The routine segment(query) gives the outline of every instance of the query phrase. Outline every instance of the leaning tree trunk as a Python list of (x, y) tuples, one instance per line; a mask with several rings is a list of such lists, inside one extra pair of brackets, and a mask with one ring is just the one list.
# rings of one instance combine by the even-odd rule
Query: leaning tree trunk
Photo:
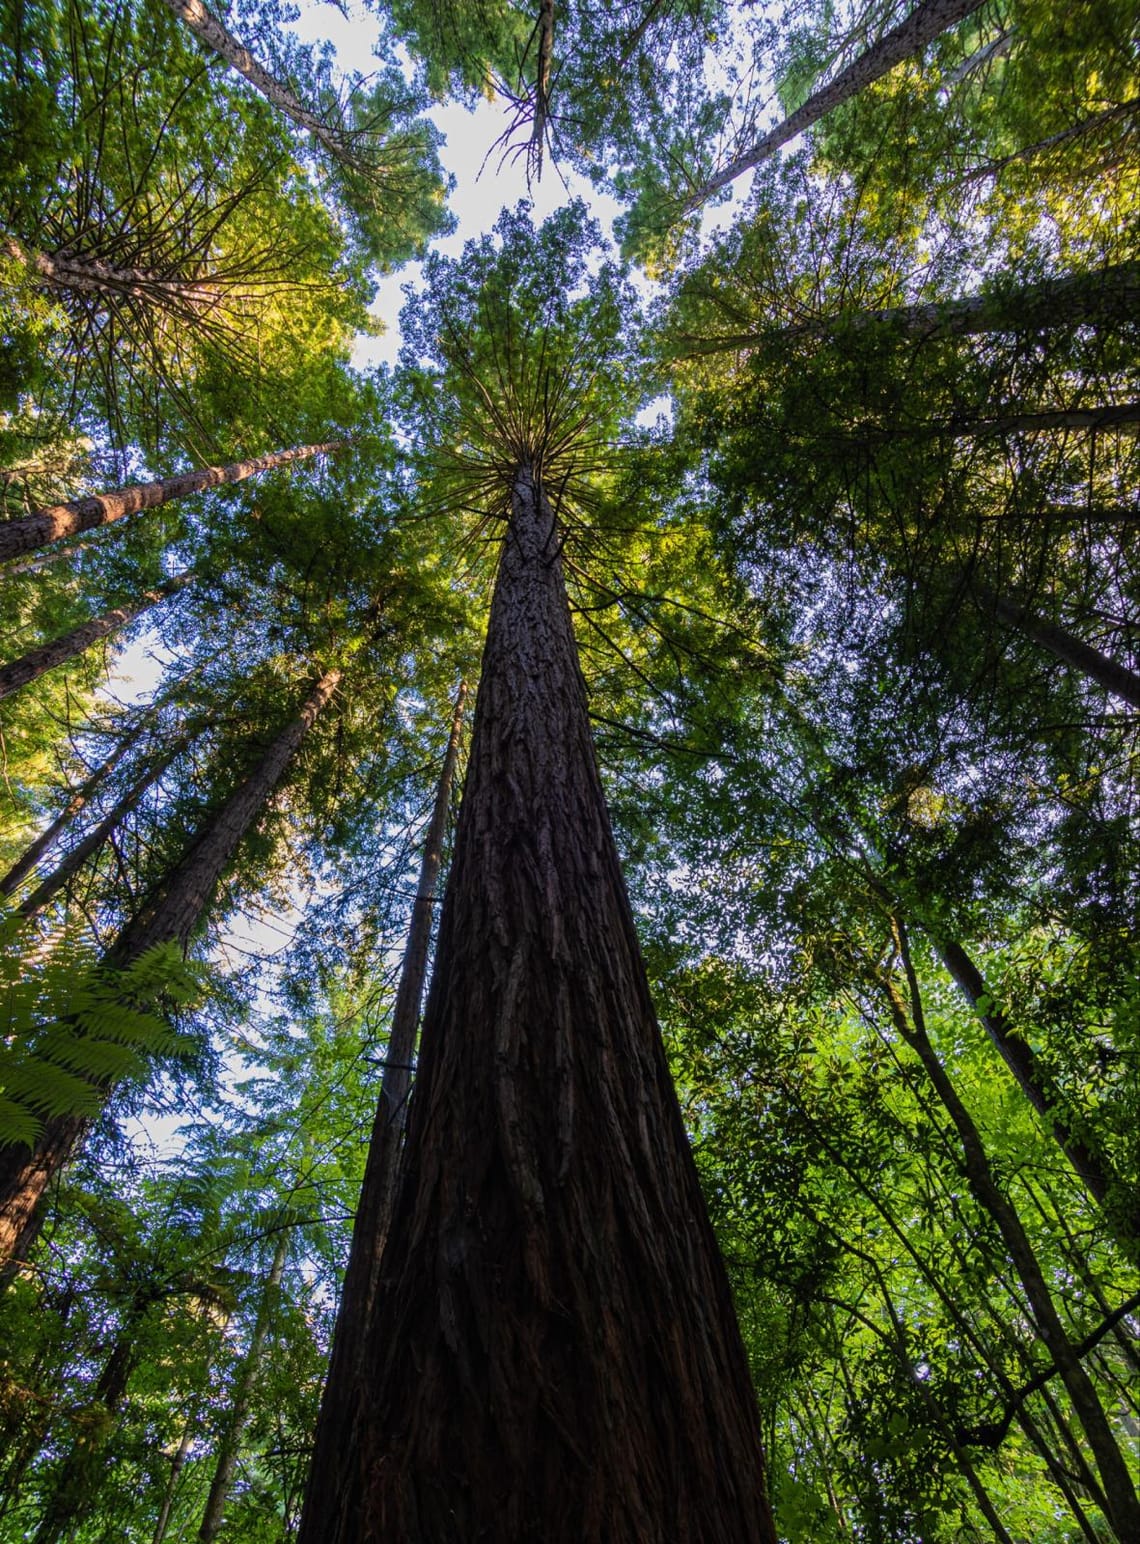
[[(1078, 1135), (1069, 1123), (1062, 1094), (1025, 1038), (1013, 1031), (999, 1008), (995, 1007), (981, 975), (959, 942), (944, 940), (936, 944), (936, 952), (960, 991), (967, 998), (1026, 1098), (1045, 1124), (1087, 1190), (1102, 1208), (1106, 1207), (1114, 1177), (1101, 1152)], [(1107, 1207), (1108, 1222), (1123, 1249), (1135, 1258), (1140, 1232), (1140, 1221), (1134, 1205), (1123, 1218), (1118, 1218), (1113, 1208)]]
[(302, 1518), (301, 1544), (440, 1544), (444, 1540), (558, 1544), (773, 1544), (753, 1390), (732, 1304), (660, 1040), (600, 784), (562, 576), (559, 530), (539, 479), (527, 464), (518, 468), (491, 614), (466, 784), (422, 1033), (416, 1088), (364, 1361), (368, 1398), (335, 1481), (336, 1510)]
[(184, 573), (143, 594), (137, 601), (115, 608), (77, 627), (70, 632), (30, 651), (20, 658), (0, 667), (0, 701), (53, 669), (84, 652), (95, 643), (119, 631), (153, 605), (177, 592), (191, 581), (193, 574)]
[(270, 1270), (260, 1300), (250, 1341), (235, 1380), (230, 1408), (216, 1457), (215, 1468), (202, 1520), (197, 1537), (201, 1544), (212, 1544), (221, 1528), (237, 1465), (243, 1433), (248, 1420), (263, 1351), (285, 1266), (289, 1235), (288, 1229), (282, 1227)]
[(355, 1423), (366, 1394), (359, 1377), (365, 1334), (370, 1320), (392, 1203), (397, 1161), (400, 1150), (431, 935), (434, 905), (452, 784), (457, 764), (466, 695), (465, 682), (457, 694), (448, 744), (424, 843), (419, 877), (388, 1039), (385, 1065), (334, 1334), (325, 1393), (321, 1405), (305, 1503), (306, 1515), (325, 1517), (336, 1507), (335, 1490), (331, 1488), (339, 1458), (352, 1442)]
[[(176, 942), (185, 947), (231, 857), (268, 799), (307, 732), (332, 695), (340, 678), (339, 670), (329, 670), (314, 685), (299, 714), (277, 738), (247, 779), (231, 796), (165, 882), (122, 931), (102, 962), (107, 969), (123, 968), (160, 943)], [(13, 1142), (0, 1147), (0, 1265), (25, 1254), (39, 1231), (39, 1204), (53, 1178), (60, 1172), (87, 1131), (89, 1119), (76, 1113), (48, 1117), (33, 1145)], [(111, 1087), (97, 1084), (100, 1096), (110, 1095)]]
[(811, 95), (803, 104), (722, 171), (710, 179), (686, 200), (687, 209), (695, 209), (714, 193), (763, 161), (828, 113), (914, 55), (941, 34), (981, 7), (985, 0), (922, 0), (904, 20), (858, 57), (825, 86)]
[[(73, 1537), (77, 1526), (91, 1510), (106, 1475), (105, 1446), (112, 1420), (93, 1422), (87, 1432), (79, 1434), (60, 1464), (51, 1493), (31, 1544), (55, 1544), (67, 1537)], [(111, 1418), (117, 1415), (140, 1354), (139, 1331), (142, 1321), (157, 1299), (145, 1293), (133, 1301), (93, 1390), (89, 1408)]]
[(1129, 1468), (1097, 1392), (1067, 1332), (1040, 1263), (1017, 1212), (997, 1180), (980, 1133), (938, 1057), (926, 1029), (918, 981), (912, 964), (904, 923), (895, 918), (895, 932), (911, 998), (909, 1020), (892, 981), (887, 981), (888, 998), (898, 1033), (916, 1053), (959, 1137), (963, 1169), (975, 1198), (997, 1227), (1024, 1293), (1040, 1339), (1051, 1356), (1056, 1372), (1068, 1395), (1075, 1418), (1088, 1443), (1103, 1489), (1105, 1515), (1116, 1538), (1123, 1544), (1140, 1539), (1140, 1503)]
[(77, 789), (71, 793), (60, 813), (39, 836), (32, 841), (20, 857), (0, 880), (0, 895), (11, 895), (36, 867), (72, 820), (88, 803), (102, 784), (141, 735), (144, 726), (140, 724), (122, 738), (103, 762), (97, 766)]
[(1136, 708), (1140, 708), (1140, 674), (1118, 663), (1066, 630), (974, 582), (973, 589), (981, 605), (1003, 623), (1016, 629), (1076, 671), (1095, 682), (1110, 694)]
[(239, 482), (259, 473), (338, 449), (340, 441), (303, 446), (220, 467), (209, 467), (142, 484), (133, 485), (66, 503), (43, 508), (30, 515), (0, 524), (0, 562), (62, 538), (119, 520), (123, 517), (208, 488)]
[(25, 263), (42, 288), (137, 301), (175, 313), (192, 323), (197, 315), (216, 306), (220, 296), (220, 289), (208, 281), (169, 276), (137, 268), (122, 268), (94, 256), (65, 250), (54, 253), (28, 250), (12, 238), (8, 238), (0, 248)]
[(70, 850), (53, 871), (19, 903), (15, 910), (18, 916), (29, 919), (41, 912), (81, 869), (93, 855), (97, 853), (186, 747), (190, 740), (183, 738), (170, 747), (135, 779), (102, 819)]
[(168, 7), (203, 43), (246, 79), (277, 109), (312, 136), (337, 159), (345, 158), (347, 146), (328, 124), (306, 107), (291, 89), (263, 66), (225, 25), (201, 0), (164, 0)]
[(1009, 290), (970, 295), (943, 301), (920, 302), (868, 310), (845, 310), (772, 329), (759, 325), (750, 331), (677, 335), (679, 358), (697, 358), (713, 353), (761, 350), (770, 339), (823, 338), (836, 333), (852, 333), (857, 339), (879, 332), (926, 340), (964, 336), (1040, 331), (1117, 322), (1130, 323), (1140, 308), (1140, 263), (1127, 262), (1085, 272), (1074, 273)]

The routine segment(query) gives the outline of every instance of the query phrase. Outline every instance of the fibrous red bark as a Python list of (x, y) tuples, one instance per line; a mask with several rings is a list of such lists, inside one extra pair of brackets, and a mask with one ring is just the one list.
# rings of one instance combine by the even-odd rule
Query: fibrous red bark
[(519, 467), (484, 656), (471, 755), (422, 1036), (417, 1084), (364, 1363), (369, 1398), (338, 1476), (336, 1513), (307, 1519), (304, 1543), (507, 1544), (773, 1544), (754, 1397), (726, 1278), (711, 1230), (656, 1023), (597, 770), (564, 586), (556, 521), (535, 473)]

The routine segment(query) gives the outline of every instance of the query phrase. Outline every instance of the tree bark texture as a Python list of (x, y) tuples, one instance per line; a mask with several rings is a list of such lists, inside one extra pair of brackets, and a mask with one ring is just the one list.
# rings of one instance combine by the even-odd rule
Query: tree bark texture
[(422, 1032), (417, 1082), (364, 1363), (370, 1397), (339, 1476), (337, 1513), (307, 1520), (301, 1544), (482, 1544), (774, 1544), (753, 1390), (732, 1304), (659, 1036), (597, 770), (565, 592), (556, 519), (534, 473), (519, 467), (489, 623), (469, 766)]
[(122, 268), (90, 255), (63, 250), (53, 253), (30, 251), (10, 237), (1, 245), (7, 253), (24, 261), (44, 288), (135, 300), (181, 314), (190, 322), (196, 313), (211, 309), (219, 302), (220, 290), (207, 282), (197, 282), (175, 273), (164, 273), (135, 268)]
[(862, 53), (825, 86), (813, 93), (802, 105), (690, 197), (686, 208), (695, 209), (714, 193), (760, 163), (834, 109), (889, 72), (981, 6), (984, 0), (921, 0), (911, 13), (873, 46)]
[(169, 500), (213, 487), (239, 482), (264, 471), (338, 449), (340, 441), (303, 446), (220, 467), (209, 467), (142, 484), (138, 484), (62, 504), (46, 507), (26, 516), (0, 524), (0, 562), (60, 539), (111, 522), (136, 512), (161, 505)]
[(208, 8), (201, 0), (164, 0), (168, 7), (200, 40), (247, 80), (276, 108), (297, 125), (308, 132), (337, 159), (344, 158), (345, 146), (333, 130), (319, 117), (305, 106), (291, 89), (269, 72)]
[[(871, 310), (843, 311), (776, 328), (777, 338), (822, 337), (847, 329), (860, 336), (893, 329), (909, 338), (920, 340), (966, 336), (1039, 331), (1131, 320), (1140, 308), (1140, 263), (1130, 262), (1055, 278), (997, 293), (982, 293), (941, 301), (919, 302)], [(761, 349), (772, 333), (759, 326), (751, 331), (680, 335), (685, 357)]]
[(411, 1079), (411, 1062), (415, 1049), (451, 789), (457, 767), (467, 688), (462, 682), (456, 698), (449, 739), (424, 842), (419, 878), (388, 1038), (386, 1059), (336, 1323), (325, 1391), (321, 1405), (305, 1501), (306, 1516), (325, 1518), (337, 1503), (332, 1485), (340, 1457), (352, 1443), (354, 1426), (367, 1394), (359, 1379), (364, 1340), (371, 1314), (390, 1215)]
[[(249, 776), (231, 796), (149, 902), (124, 927), (102, 961), (107, 968), (124, 968), (157, 944), (176, 942), (185, 947), (237, 846), (265, 804), (307, 732), (335, 690), (341, 672), (330, 669), (314, 684), (299, 714), (275, 740)], [(31, 1149), (26, 1143), (0, 1145), (0, 1267), (13, 1257), (24, 1257), (39, 1232), (41, 1199), (86, 1133), (89, 1121), (84, 1115), (62, 1114), (48, 1117)]]
[(197, 1537), (201, 1544), (212, 1544), (221, 1528), (239, 1457), (242, 1436), (248, 1419), (264, 1346), (277, 1300), (287, 1255), (289, 1231), (282, 1227), (258, 1308), (249, 1344), (235, 1380), (229, 1414), (222, 1433), (209, 1493)]
[(144, 1293), (133, 1302), (92, 1392), (90, 1410), (100, 1409), (107, 1419), (73, 1441), (56, 1474), (52, 1490), (33, 1538), (33, 1544), (58, 1544), (66, 1538), (73, 1537), (77, 1527), (92, 1509), (106, 1476), (105, 1445), (125, 1394), (140, 1353), (138, 1334), (141, 1321), (157, 1299)]
[(116, 633), (156, 603), (171, 596), (191, 581), (193, 574), (182, 574), (143, 594), (137, 601), (115, 608), (77, 627), (68, 633), (30, 651), (20, 658), (0, 667), (0, 700), (60, 665), (84, 652), (95, 643)]

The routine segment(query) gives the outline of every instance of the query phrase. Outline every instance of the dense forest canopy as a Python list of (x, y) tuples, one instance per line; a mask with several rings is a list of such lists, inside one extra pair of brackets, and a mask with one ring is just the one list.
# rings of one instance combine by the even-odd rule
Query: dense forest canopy
[[(893, 1544), (1134, 1544), (1140, 1537), (1140, 994), (1136, 723), (1140, 704), (1140, 27), (1128, 0), (729, 4), (729, 0), (368, 0), (360, 58), (308, 41), (281, 0), (2, 0), (0, 44), (0, 1542), (368, 1540), (496, 1537)], [(500, 116), (482, 178), (487, 223), (456, 242), (439, 114), (455, 102)], [(395, 363), (359, 368), (378, 283), (413, 261)], [(621, 209), (610, 234), (568, 194), (545, 221), (495, 187), (511, 171), (548, 199), (563, 177)]]

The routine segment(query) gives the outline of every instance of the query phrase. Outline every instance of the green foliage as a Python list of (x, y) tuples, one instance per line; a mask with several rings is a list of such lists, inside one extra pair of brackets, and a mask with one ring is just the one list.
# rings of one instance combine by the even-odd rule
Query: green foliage
[(193, 1028), (177, 1027), (176, 1016), (201, 1002), (206, 982), (201, 967), (185, 960), (173, 945), (157, 946), (120, 971), (107, 968), (86, 943), (63, 939), (33, 965), (21, 945), (21, 921), (7, 918), (0, 934), (0, 968), (4, 991), (4, 1055), (0, 1067), (0, 1143), (32, 1143), (46, 1118), (59, 1115), (98, 1116), (110, 1088), (143, 1078), (154, 1062), (195, 1059), (202, 1053), (199, 1039)]

